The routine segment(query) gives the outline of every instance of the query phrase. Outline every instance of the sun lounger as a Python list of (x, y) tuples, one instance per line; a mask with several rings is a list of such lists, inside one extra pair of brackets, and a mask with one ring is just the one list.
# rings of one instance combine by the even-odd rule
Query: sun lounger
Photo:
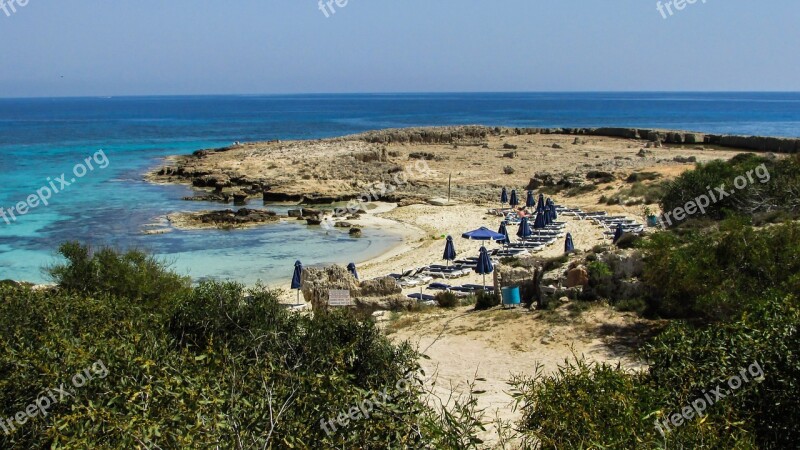
[(481, 285), (473, 284), (464, 284), (462, 287), (476, 291), (484, 290), (488, 292), (490, 292), (494, 291), (494, 287), (492, 286), (487, 286), (485, 287)]
[(409, 298), (415, 299), (421, 302), (424, 301), (435, 301), (435, 297), (431, 295), (427, 294), (413, 293), (406, 296)]

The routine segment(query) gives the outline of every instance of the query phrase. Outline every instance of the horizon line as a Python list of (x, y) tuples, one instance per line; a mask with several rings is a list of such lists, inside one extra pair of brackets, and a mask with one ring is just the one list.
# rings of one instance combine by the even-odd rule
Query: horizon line
[(59, 99), (101, 99), (124, 98), (186, 98), (209, 97), (292, 97), (315, 96), (382, 95), (448, 95), (457, 94), (461, 95), (468, 94), (800, 94), (800, 91), (770, 90), (550, 90), (543, 91), (399, 91), (331, 92), (279, 93), (215, 93), (193, 94), (138, 94), (104, 95), (24, 96), (0, 97), (0, 100), (36, 100)]

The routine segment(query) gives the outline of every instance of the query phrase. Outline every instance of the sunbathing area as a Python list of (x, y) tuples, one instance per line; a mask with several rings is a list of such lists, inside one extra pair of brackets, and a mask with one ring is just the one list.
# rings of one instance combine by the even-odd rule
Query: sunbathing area
[[(492, 292), (502, 287), (495, 285), (495, 279), (490, 276), (488, 284), (485, 277), (493, 272), (493, 267), (506, 258), (522, 257), (542, 253), (549, 255), (572, 252), (576, 249), (572, 232), (586, 234), (586, 224), (592, 224), (593, 242), (613, 244), (625, 234), (641, 234), (646, 226), (635, 219), (622, 215), (610, 215), (604, 211), (585, 212), (579, 208), (572, 208), (558, 204), (540, 193), (537, 201), (532, 191), (528, 191), (526, 203), (520, 207), (516, 192), (512, 189), (510, 199), (505, 188), (500, 195), (502, 207), (488, 209), (485, 216), (489, 222), (476, 229), (464, 232), (457, 238), (447, 234), (440, 260), (388, 274), (400, 286), (407, 297), (426, 305), (435, 305), (435, 293), (440, 292), (451, 292), (457, 296), (467, 296), (482, 291)], [(457, 253), (456, 240), (463, 251)]]

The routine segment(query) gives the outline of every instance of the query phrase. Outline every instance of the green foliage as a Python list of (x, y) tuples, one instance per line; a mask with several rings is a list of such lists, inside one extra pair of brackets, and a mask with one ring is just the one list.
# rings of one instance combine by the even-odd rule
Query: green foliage
[(156, 305), (181, 294), (188, 289), (190, 280), (186, 277), (180, 276), (170, 271), (167, 264), (141, 251), (133, 250), (122, 253), (110, 248), (102, 248), (94, 252), (88, 247), (75, 242), (61, 244), (57, 252), (68, 261), (64, 264), (58, 264), (47, 268), (47, 272), (60, 287), (69, 291), (85, 295), (108, 294), (113, 296), (122, 297), (152, 305)]
[(651, 362), (650, 371), (651, 384), (667, 388), (668, 399), (672, 399), (672, 410), (702, 396), (703, 391), (737, 374), (757, 362), (764, 373), (763, 379), (746, 382), (734, 393), (714, 405), (710, 422), (716, 422), (719, 428), (754, 435), (761, 448), (793, 448), (800, 439), (800, 430), (796, 425), (800, 419), (800, 401), (796, 394), (800, 389), (800, 355), (797, 351), (800, 347), (800, 312), (796, 295), (781, 296), (773, 294), (767, 294), (747, 304), (741, 320), (698, 328), (682, 322), (674, 323), (644, 348), (644, 357)]
[(475, 295), (475, 310), (485, 310), (500, 305), (500, 300), (496, 294), (492, 292), (478, 291)]
[(450, 292), (440, 292), (435, 295), (435, 299), (440, 307), (451, 308), (459, 306), (460, 302), (458, 297), (454, 293)]
[(601, 261), (592, 261), (587, 264), (587, 269), (589, 277), (589, 281), (588, 285), (583, 291), (581, 295), (581, 299), (587, 301), (594, 301), (600, 299), (611, 299), (614, 289), (614, 283), (613, 272), (608, 265)]
[[(774, 449), (795, 448), (800, 439), (800, 402), (796, 394), (800, 389), (800, 305), (798, 298), (800, 274), (800, 224), (794, 223), (756, 230), (740, 219), (722, 221), (718, 230), (680, 234), (669, 232), (655, 234), (645, 248), (647, 255), (644, 280), (653, 297), (648, 299), (648, 308), (664, 315), (692, 320), (671, 322), (662, 333), (649, 340), (640, 351), (649, 368), (642, 372), (629, 372), (616, 367), (586, 363), (582, 360), (562, 366), (552, 375), (537, 374), (533, 377), (517, 377), (513, 382), (524, 417), (518, 425), (528, 446), (535, 447), (539, 441), (542, 449), (575, 448), (691, 448)], [(719, 386), (728, 394), (714, 401), (701, 418), (696, 416), (662, 435), (654, 424), (678, 413)], [(590, 283), (601, 283), (611, 274), (607, 266), (598, 262), (589, 263)], [(750, 377), (737, 388), (724, 384), (735, 375), (744, 380), (743, 373)], [(640, 300), (617, 304), (618, 309), (641, 308)]]
[(642, 419), (659, 408), (657, 399), (649, 398), (643, 375), (630, 374), (610, 366), (589, 364), (583, 360), (573, 362), (566, 361), (555, 374), (545, 374), (540, 366), (533, 377), (515, 377), (510, 383), (516, 391), (515, 396), (522, 409), (523, 417), (519, 425), (525, 432), (526, 448), (532, 448), (537, 440), (543, 449), (577, 448), (655, 448), (643, 444), (657, 442), (658, 432)]
[(633, 173), (627, 177), (626, 182), (631, 183), (646, 181), (652, 181), (661, 178), (660, 174), (656, 172), (637, 172)]
[(655, 234), (644, 246), (646, 257), (644, 279), (650, 291), (649, 306), (650, 313), (666, 317), (697, 318), (704, 320), (719, 320), (738, 317), (745, 305), (756, 301), (767, 291), (789, 293), (800, 292), (800, 259), (796, 257), (800, 252), (800, 224), (793, 223), (757, 230), (737, 219), (723, 222), (720, 231), (692, 232), (682, 237), (668, 232)]
[(646, 303), (643, 299), (639, 298), (635, 298), (633, 299), (624, 299), (616, 301), (613, 305), (616, 310), (623, 312), (634, 312), (640, 315), (644, 314), (647, 307)]
[[(797, 212), (800, 208), (800, 155), (781, 160), (765, 158), (751, 154), (740, 154), (728, 161), (714, 161), (704, 164), (698, 164), (695, 170), (688, 171), (668, 184), (660, 203), (662, 209), (665, 213), (686, 205), (688, 201), (693, 201), (699, 196), (704, 195), (710, 198), (709, 189), (718, 201), (711, 201), (709, 206), (705, 208), (707, 217), (716, 220), (721, 220), (732, 214), (750, 214), (779, 210)], [(735, 179), (741, 176), (747, 179), (747, 184), (740, 189), (735, 188)], [(722, 198), (715, 189), (723, 184), (730, 195)], [(672, 218), (673, 226), (682, 221)]]
[(641, 240), (641, 236), (631, 233), (624, 233), (616, 243), (616, 246), (621, 249), (625, 249), (636, 248)]
[[(408, 345), (392, 345), (373, 322), (344, 311), (310, 315), (291, 313), (278, 304), (275, 293), (261, 287), (246, 290), (236, 283), (203, 282), (194, 289), (169, 283), (183, 280), (146, 257), (102, 251), (92, 255), (81, 246), (62, 247), (69, 264), (54, 270), (64, 284), (58, 289), (39, 291), (12, 285), (0, 285), (0, 417), (9, 417), (26, 408), (47, 389), (70, 385), (71, 377), (99, 360), (107, 367), (108, 377), (96, 378), (50, 409), (48, 416), (34, 418), (6, 435), (0, 432), (0, 448), (414, 448), (429, 444), (448, 449), (448, 442), (472, 440), (474, 427), (452, 429), (431, 418), (440, 416), (427, 405), (419, 378), (418, 354)], [(336, 418), (385, 389), (392, 397), (374, 408), (368, 419), (362, 417), (326, 434), (320, 422)], [(396, 388), (403, 377), (418, 380), (402, 391)], [(85, 289), (78, 281), (86, 275)], [(158, 296), (155, 287), (164, 287)]]

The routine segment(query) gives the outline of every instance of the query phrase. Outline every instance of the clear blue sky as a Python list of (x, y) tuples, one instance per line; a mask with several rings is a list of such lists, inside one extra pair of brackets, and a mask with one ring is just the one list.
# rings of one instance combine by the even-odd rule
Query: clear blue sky
[(9, 17), (0, 9), (0, 97), (27, 96), (370, 92), (642, 90), (800, 90), (800, 1), (794, 0), (700, 0), (665, 20), (656, 9), (656, 0), (352, 0), (328, 19), (318, 8), (318, 0), (85, 0), (75, 1), (32, 0)]

